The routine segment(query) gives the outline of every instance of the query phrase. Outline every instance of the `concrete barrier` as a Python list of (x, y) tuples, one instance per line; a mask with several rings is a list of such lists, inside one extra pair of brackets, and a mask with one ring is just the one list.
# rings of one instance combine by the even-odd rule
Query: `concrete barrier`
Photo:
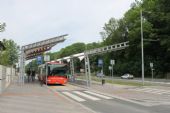
[(13, 77), (15, 74), (15, 69), (11, 67), (8, 67), (0, 65), (0, 94), (8, 87), (13, 79)]

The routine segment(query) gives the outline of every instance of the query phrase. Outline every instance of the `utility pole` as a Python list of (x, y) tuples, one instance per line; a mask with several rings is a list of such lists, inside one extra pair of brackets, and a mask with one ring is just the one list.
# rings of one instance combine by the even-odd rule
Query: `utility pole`
[(141, 51), (142, 65), (142, 83), (144, 86), (144, 55), (143, 42), (143, 21), (142, 8), (140, 12), (141, 24)]

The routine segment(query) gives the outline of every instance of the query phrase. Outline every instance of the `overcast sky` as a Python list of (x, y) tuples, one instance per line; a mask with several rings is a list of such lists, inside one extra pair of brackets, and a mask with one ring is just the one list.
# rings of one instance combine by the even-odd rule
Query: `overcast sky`
[(5, 22), (7, 26), (5, 31), (0, 34), (0, 41), (3, 38), (12, 39), (20, 46), (28, 44), (57, 36), (65, 34), (69, 34), (69, 35), (66, 41), (55, 46), (52, 51), (58, 51), (59, 49), (69, 45), (73, 43), (80, 42), (88, 43), (91, 42), (96, 42), (101, 41), (101, 37), (99, 33), (106, 22), (112, 17), (117, 18), (117, 19), (123, 17), (124, 13), (130, 8), (130, 5), (136, 0), (0, 0), (0, 23)]

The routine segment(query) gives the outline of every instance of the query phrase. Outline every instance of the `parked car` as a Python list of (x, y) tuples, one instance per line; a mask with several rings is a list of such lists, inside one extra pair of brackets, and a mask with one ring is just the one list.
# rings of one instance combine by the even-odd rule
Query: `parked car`
[(135, 77), (132, 75), (127, 73), (127, 74), (122, 75), (121, 78), (124, 79), (133, 79)]
[(105, 75), (101, 73), (97, 73), (97, 75), (95, 76), (100, 77), (104, 77)]

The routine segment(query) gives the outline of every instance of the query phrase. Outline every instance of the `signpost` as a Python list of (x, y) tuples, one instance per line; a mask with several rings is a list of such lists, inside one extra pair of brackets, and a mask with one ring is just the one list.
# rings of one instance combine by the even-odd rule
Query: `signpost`
[(101, 67), (102, 69), (100, 75), (101, 76), (103, 77), (103, 59), (98, 59), (98, 67)]
[(154, 71), (153, 67), (153, 63), (151, 62), (150, 62), (150, 65), (152, 77), (152, 82), (153, 80), (153, 69)]
[(112, 73), (112, 66), (109, 66), (110, 73), (110, 77)]
[(105, 80), (102, 78), (104, 77), (103, 70), (103, 59), (98, 59), (98, 67), (102, 67), (100, 74), (98, 73), (102, 80), (102, 85), (106, 84), (105, 83)]
[[(44, 55), (44, 61), (46, 62), (50, 61), (50, 56), (48, 55)], [(48, 65), (45, 66), (47, 66), (46, 69), (46, 84), (47, 86), (47, 81), (48, 69)]]
[(112, 65), (112, 81), (113, 79), (113, 65), (115, 65), (115, 60), (110, 60), (110, 64)]

